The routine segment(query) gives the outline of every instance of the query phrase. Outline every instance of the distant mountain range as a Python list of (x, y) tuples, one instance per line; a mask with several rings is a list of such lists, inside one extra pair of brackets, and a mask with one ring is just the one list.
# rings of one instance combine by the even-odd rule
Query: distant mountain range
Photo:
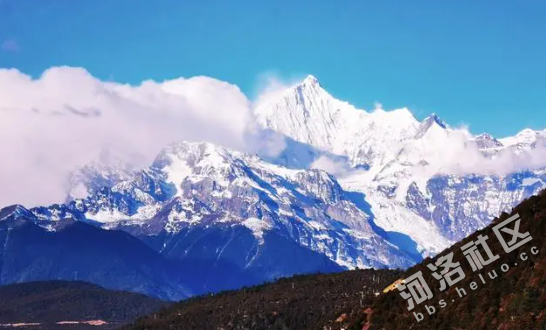
[(428, 256), (433, 255), (491, 222), (493, 216), (509, 209), (545, 186), (546, 172), (540, 161), (546, 146), (546, 131), (525, 130), (514, 137), (496, 139), (486, 134), (474, 136), (462, 129), (452, 128), (434, 114), (419, 122), (407, 109), (366, 112), (334, 98), (324, 90), (314, 77), (309, 76), (301, 83), (259, 101), (255, 106), (255, 115), (262, 128), (284, 138), (286, 146), (279, 155), (252, 155), (204, 142), (179, 142), (165, 147), (150, 166), (139, 170), (118, 166), (90, 165), (73, 174), (68, 202), (29, 209), (13, 205), (0, 211), (0, 283), (53, 279), (80, 279), (113, 288), (135, 291), (171, 300), (268, 281), (294, 274), (316, 272), (334, 272), (350, 268), (407, 268)]

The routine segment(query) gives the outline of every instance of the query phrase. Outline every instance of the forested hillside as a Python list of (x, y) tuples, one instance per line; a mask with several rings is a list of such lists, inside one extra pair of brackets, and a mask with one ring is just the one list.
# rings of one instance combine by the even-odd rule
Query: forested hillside
[(355, 270), (341, 273), (298, 276), (282, 279), (274, 283), (222, 293), (216, 295), (193, 298), (174, 305), (160, 312), (140, 319), (124, 329), (188, 329), (210, 330), (225, 329), (294, 329), (303, 330), (310, 329), (337, 329), (351, 318), (358, 318), (364, 307), (370, 305), (375, 294), (398, 277), (400, 272), (388, 270)]
[[(410, 313), (407, 309), (408, 304), (397, 291), (381, 296), (373, 302), (369, 323), (363, 322), (365, 329), (499, 329), (511, 330), (546, 329), (546, 191), (542, 191), (538, 196), (534, 196), (521, 203), (509, 214), (504, 213), (490, 225), (451, 247), (433, 259), (428, 259), (405, 272), (404, 277), (410, 276), (418, 271), (422, 271), (424, 279), (428, 284), (434, 297), (415, 307)], [(435, 279), (426, 265), (454, 251), (453, 262), (459, 262), (466, 275), (464, 279), (442, 292), (439, 291), (439, 281)], [(522, 218), (517, 231), (522, 234), (528, 232), (532, 239), (509, 253), (505, 251), (493, 228), (517, 213)], [(479, 235), (488, 237), (487, 243), (493, 255), (499, 255), (498, 259), (478, 270), (474, 271), (462, 252), (462, 247), (473, 241), (477, 241)], [(504, 236), (507, 243), (511, 242), (511, 233), (500, 231)], [(424, 306), (434, 306), (435, 312), (430, 316)], [(423, 314), (423, 320), (418, 323), (414, 312)], [(509, 231), (515, 228), (516, 224), (514, 220), (508, 225)], [(460, 296), (457, 289), (464, 289), (467, 295)], [(487, 255), (480, 246), (481, 255), (487, 260)], [(439, 300), (444, 300), (446, 306), (442, 308)]]
[[(139, 317), (155, 311), (166, 305), (164, 302), (138, 294), (119, 291), (112, 291), (84, 282), (48, 281), (8, 285), (0, 287), (0, 324), (38, 323), (39, 324), (28, 328), (53, 329), (74, 329), (87, 328), (85, 324), (79, 325), (70, 325), (69, 322), (93, 321), (102, 321), (103, 326), (93, 326), (94, 328), (109, 329), (118, 327)], [(62, 325), (56, 323), (65, 322), (68, 324)]]

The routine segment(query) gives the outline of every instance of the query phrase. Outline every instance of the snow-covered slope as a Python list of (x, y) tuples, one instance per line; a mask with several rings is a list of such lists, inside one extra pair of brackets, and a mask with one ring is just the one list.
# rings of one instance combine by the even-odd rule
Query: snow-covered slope
[(280, 95), (279, 99), (268, 98), (256, 105), (255, 112), (259, 123), (265, 127), (281, 133), (294, 140), (335, 154), (348, 156), (353, 165), (366, 165), (383, 164), (389, 155), (383, 153), (379, 154), (375, 153), (379, 150), (396, 152), (398, 142), (415, 136), (420, 125), (407, 108), (388, 112), (380, 110), (370, 113), (360, 110), (345, 102), (340, 101), (334, 98), (321, 87), (317, 79), (309, 75), (301, 84), (290, 88)]
[[(387, 234), (375, 227), (363, 195), (346, 193), (332, 176), (321, 170), (293, 170), (265, 162), (256, 156), (252, 156), (206, 143), (193, 143), (181, 142), (165, 148), (157, 158), (152, 166), (136, 174), (132, 179), (120, 182), (110, 188), (105, 188), (85, 199), (76, 199), (68, 204), (32, 209), (40, 219), (49, 220), (68, 218), (85, 221), (96, 221), (106, 228), (124, 229), (141, 236), (174, 235), (193, 227), (244, 227), (254, 236), (259, 253), (262, 245), (267, 245), (267, 233), (274, 233), (290, 239), (300, 246), (323, 255), (340, 265), (347, 267), (406, 267), (419, 258), (418, 248), (404, 249), (390, 242)], [(244, 267), (252, 266), (252, 257)]]
[(541, 144), (541, 141), (543, 145), (546, 140), (546, 129), (541, 131), (536, 131), (529, 129), (524, 129), (515, 136), (511, 137), (506, 137), (499, 140), (504, 146), (525, 145)]

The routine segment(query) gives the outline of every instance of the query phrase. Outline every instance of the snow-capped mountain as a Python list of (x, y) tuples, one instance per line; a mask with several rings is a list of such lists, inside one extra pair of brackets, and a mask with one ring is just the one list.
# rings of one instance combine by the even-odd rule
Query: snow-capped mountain
[(286, 148), (276, 157), (252, 155), (203, 142), (181, 142), (165, 147), (150, 166), (137, 170), (116, 162), (92, 164), (73, 174), (67, 203), (33, 208), (11, 207), (0, 211), (0, 220), (25, 219), (53, 235), (64, 232), (67, 223), (81, 222), (105, 230), (121, 230), (143, 241), (168, 263), (174, 262), (185, 274), (172, 280), (178, 288), (163, 287), (153, 294), (175, 297), (239, 287), (297, 273), (337, 270), (356, 267), (408, 267), (423, 257), (437, 253), (456, 241), (485, 226), (496, 216), (546, 186), (546, 170), (539, 161), (546, 144), (546, 131), (525, 130), (513, 137), (499, 139), (487, 134), (475, 136), (463, 129), (451, 127), (434, 114), (419, 122), (408, 109), (363, 111), (336, 99), (323, 89), (316, 78), (309, 76), (301, 83), (256, 103), (254, 109), (257, 120), (262, 127), (284, 137)]
[(379, 150), (390, 150), (395, 151), (398, 142), (415, 136), (420, 125), (407, 108), (388, 112), (381, 110), (371, 113), (360, 110), (345, 102), (339, 101), (326, 92), (315, 77), (309, 75), (302, 83), (285, 91), (278, 99), (267, 98), (255, 106), (255, 112), (259, 123), (263, 126), (278, 132), (294, 140), (321, 150), (326, 150), (335, 155), (341, 155), (348, 156), (352, 165), (376, 165), (369, 162), (383, 163), (389, 155), (375, 154)]
[[(79, 173), (79, 182), (85, 182), (92, 195), (86, 199), (77, 199), (66, 205), (35, 209), (41, 218), (61, 218), (67, 216), (96, 221), (112, 228), (122, 225), (137, 225), (148, 235), (156, 235), (163, 230), (172, 234), (192, 225), (237, 225), (249, 228), (259, 243), (264, 233), (273, 230), (281, 231), (300, 245), (322, 254), (339, 264), (347, 267), (398, 266), (405, 263), (396, 258), (388, 262), (391, 253), (419, 254), (424, 256), (439, 252), (453, 242), (484, 226), (495, 216), (545, 186), (544, 170), (522, 170), (498, 175), (475, 173), (469, 170), (508, 155), (518, 155), (545, 145), (546, 132), (526, 130), (511, 138), (497, 139), (487, 134), (473, 136), (468, 131), (451, 127), (434, 114), (421, 121), (417, 120), (408, 109), (363, 111), (336, 99), (323, 89), (315, 77), (309, 76), (302, 82), (256, 104), (255, 115), (261, 125), (286, 137), (286, 149), (276, 158), (266, 160), (207, 144), (180, 143), (165, 148), (150, 168), (132, 173), (121, 167), (102, 168), (93, 166)], [(308, 168), (322, 168), (321, 163), (324, 159), (332, 165), (324, 168), (338, 178)], [(371, 253), (371, 246), (380, 247), (386, 254)], [(373, 244), (354, 238), (373, 238)]]
[[(256, 115), (261, 125), (285, 135), (299, 144), (314, 147), (317, 155), (329, 154), (337, 160), (346, 159), (348, 167), (339, 178), (340, 185), (347, 191), (357, 191), (365, 194), (376, 223), (384, 230), (406, 234), (426, 253), (435, 253), (487, 224), (497, 215), (545, 187), (544, 170), (536, 167), (536, 162), (531, 162), (531, 152), (546, 145), (546, 131), (524, 130), (514, 137), (497, 139), (487, 134), (473, 136), (467, 130), (450, 127), (434, 114), (419, 122), (406, 108), (386, 112), (381, 109), (370, 112), (358, 109), (349, 104), (336, 99), (323, 89), (315, 77), (309, 75), (303, 82), (288, 89), (276, 97), (263, 100), (256, 105)], [(303, 163), (292, 153), (293, 157), (277, 160), (288, 166), (298, 168)], [(511, 163), (521, 162), (515, 171), (497, 169), (505, 164), (507, 157)], [(526, 165), (536, 168), (531, 171), (526, 171)], [(501, 172), (496, 175), (487, 172)]]

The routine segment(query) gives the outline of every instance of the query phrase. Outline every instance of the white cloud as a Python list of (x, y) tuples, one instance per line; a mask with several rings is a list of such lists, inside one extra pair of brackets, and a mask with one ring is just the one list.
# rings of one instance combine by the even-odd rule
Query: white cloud
[(350, 172), (354, 172), (356, 170), (352, 170), (347, 162), (343, 159), (335, 160), (325, 156), (321, 156), (315, 160), (310, 166), (310, 168), (315, 169), (319, 169), (331, 174), (339, 178), (340, 178), (346, 175)]
[(146, 81), (137, 86), (101, 81), (80, 68), (56, 67), (46, 71), (36, 80), (14, 69), (0, 69), (0, 199), (0, 206), (16, 203), (22, 203), (29, 206), (63, 201), (66, 191), (65, 184), (69, 173), (88, 163), (97, 160), (105, 150), (112, 150), (124, 161), (142, 166), (149, 163), (162, 147), (174, 141), (185, 140), (204, 140), (240, 150), (253, 151), (277, 152), (282, 143), (278, 141), (272, 144), (270, 137), (259, 130), (254, 120), (249, 100), (236, 86), (207, 77), (182, 78), (163, 82)]
[(532, 170), (546, 167), (546, 147), (539, 142), (535, 147), (528, 147), (520, 148), (516, 146), (494, 149), (487, 152), (481, 151), (473, 141), (474, 137), (468, 130), (468, 125), (463, 124), (458, 129), (448, 130), (449, 134), (444, 133), (435, 135), (431, 138), (425, 138), (414, 143), (406, 152), (409, 157), (413, 157), (413, 163), (417, 163), (417, 160), (426, 160), (432, 174), (457, 175), (461, 176), (470, 174), (503, 176), (512, 173), (524, 170)]
[(288, 88), (294, 87), (302, 82), (302, 80), (307, 76), (303, 75), (296, 75), (286, 78), (281, 78), (277, 73), (271, 72), (261, 74), (258, 80), (256, 95), (255, 99), (255, 104), (260, 105), (264, 105), (272, 101), (277, 101)]
[(445, 153), (444, 166), (439, 172), (441, 174), (448, 174), (461, 175), (474, 174), (502, 176), (520, 171), (541, 169), (546, 166), (546, 147), (539, 145), (534, 148), (530, 148), (526, 150), (518, 150), (510, 148), (502, 150), (495, 154), (490, 156), (486, 156), (480, 151), (473, 147), (462, 149), (458, 155), (454, 151), (450, 153)]

